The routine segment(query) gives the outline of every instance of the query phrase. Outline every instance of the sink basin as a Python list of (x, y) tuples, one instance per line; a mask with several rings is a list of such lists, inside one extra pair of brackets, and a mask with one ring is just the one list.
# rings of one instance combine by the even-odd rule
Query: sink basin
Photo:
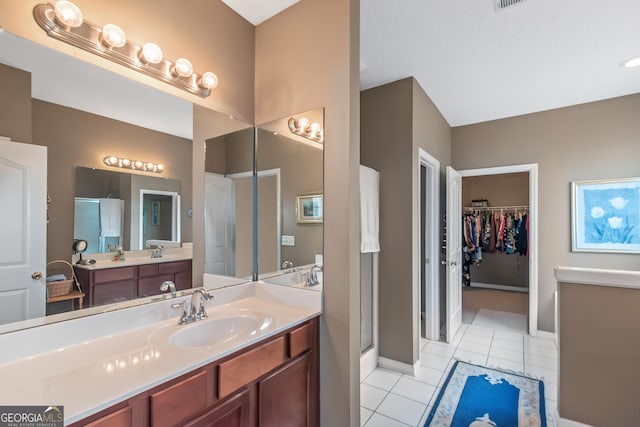
[(322, 290), (323, 275), (322, 270), (316, 273), (319, 283), (318, 285), (306, 286), (305, 280), (302, 274), (308, 272), (308, 270), (304, 270), (306, 271), (301, 271), (289, 273), (284, 274), (267, 278), (263, 280), (266, 283), (289, 286), (304, 288), (314, 290)]
[(252, 314), (239, 314), (230, 316), (210, 318), (196, 322), (187, 326), (183, 326), (169, 337), (169, 341), (173, 346), (190, 348), (193, 347), (205, 347), (216, 344), (229, 342), (238, 339), (245, 339), (267, 328), (271, 323), (271, 318), (267, 316)]

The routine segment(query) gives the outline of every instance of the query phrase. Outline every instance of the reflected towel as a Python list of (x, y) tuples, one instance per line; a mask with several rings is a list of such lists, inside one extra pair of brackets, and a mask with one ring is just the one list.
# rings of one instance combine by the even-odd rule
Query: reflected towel
[(46, 281), (47, 282), (52, 282), (68, 280), (64, 274), (53, 274), (55, 275), (47, 276)]
[(121, 235), (123, 210), (124, 210), (124, 201), (120, 199), (99, 199), (100, 211), (100, 237), (120, 237)]
[(380, 252), (379, 239), (379, 172), (366, 166), (360, 165), (360, 199), (361, 221), (361, 253)]

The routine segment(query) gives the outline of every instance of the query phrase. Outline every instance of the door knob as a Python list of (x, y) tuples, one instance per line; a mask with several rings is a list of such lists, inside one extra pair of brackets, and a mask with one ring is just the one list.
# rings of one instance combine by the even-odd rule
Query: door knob
[(40, 272), (34, 272), (33, 274), (32, 272), (31, 278), (35, 280), (40, 280), (42, 277), (42, 273)]
[(446, 266), (448, 265), (448, 262), (446, 260), (442, 260), (441, 263), (441, 265)]
[(450, 264), (452, 266), (456, 266), (457, 264), (457, 262), (455, 261), (451, 261)]

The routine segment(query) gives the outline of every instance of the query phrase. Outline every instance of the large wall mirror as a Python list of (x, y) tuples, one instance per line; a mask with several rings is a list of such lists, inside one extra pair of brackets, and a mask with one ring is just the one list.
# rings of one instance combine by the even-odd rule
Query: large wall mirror
[[(0, 83), (3, 89), (3, 101), (10, 105), (0, 121), (0, 135), (4, 135), (2, 128), (15, 126), (30, 130), (31, 143), (48, 147), (47, 172), (47, 193), (50, 197), (46, 243), (47, 261), (71, 260), (75, 221), (76, 203), (79, 199), (119, 199), (123, 201), (121, 243), (125, 250), (141, 249), (148, 239), (192, 241), (194, 234), (203, 232), (194, 228), (189, 212), (193, 205), (193, 186), (193, 158), (194, 106), (186, 100), (172, 96), (4, 31), (0, 33)], [(140, 222), (145, 210), (151, 215), (151, 207), (145, 208), (144, 201), (126, 203), (136, 198), (131, 193), (137, 192), (145, 199), (141, 190), (157, 194), (148, 199), (149, 205), (157, 201), (161, 214), (157, 229), (167, 223), (172, 224), (171, 235), (154, 235)], [(164, 164), (163, 173), (147, 173), (106, 166), (102, 159), (112, 155)], [(251, 126), (209, 109), (207, 116), (214, 119), (217, 133), (223, 134), (232, 130)], [(45, 319), (33, 319), (28, 322), (12, 323), (18, 320), (0, 317), (0, 332), (41, 324)], [(90, 244), (89, 252), (98, 252), (114, 242), (100, 242), (99, 238)], [(99, 312), (85, 306), (85, 310), (76, 310), (73, 316)], [(115, 180), (133, 182), (127, 186), (115, 186)], [(202, 286), (202, 276), (192, 284)], [(160, 196), (170, 194), (171, 208), (168, 199)], [(101, 306), (99, 311), (108, 310), (109, 306)], [(179, 196), (179, 208), (173, 195)], [(8, 312), (2, 306), (0, 301), (0, 312)], [(120, 178), (108, 178), (112, 174)]]

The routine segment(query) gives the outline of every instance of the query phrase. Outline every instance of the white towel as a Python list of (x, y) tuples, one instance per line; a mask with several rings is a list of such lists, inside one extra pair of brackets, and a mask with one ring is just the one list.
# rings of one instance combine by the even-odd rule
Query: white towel
[(120, 237), (122, 228), (121, 226), (123, 213), (124, 201), (120, 199), (99, 199), (100, 213), (100, 237)]
[(379, 237), (379, 172), (366, 166), (360, 165), (360, 198), (361, 220), (361, 253), (380, 252)]

